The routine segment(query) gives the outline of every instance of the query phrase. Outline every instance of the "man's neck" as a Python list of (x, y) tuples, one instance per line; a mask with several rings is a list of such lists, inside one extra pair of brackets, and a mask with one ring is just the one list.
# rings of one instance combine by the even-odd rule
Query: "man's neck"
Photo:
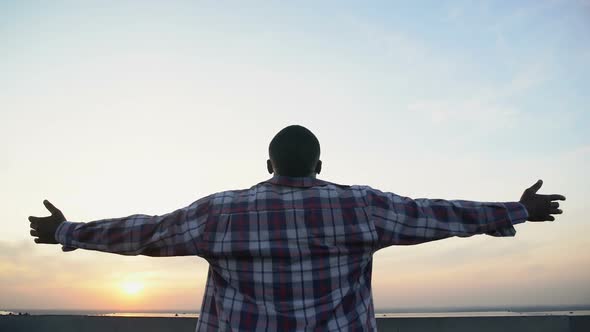
[(317, 173), (313, 173), (305, 176), (295, 176), (279, 174), (275, 172), (273, 175), (273, 176), (290, 177), (298, 177), (313, 178), (315, 179), (317, 175)]

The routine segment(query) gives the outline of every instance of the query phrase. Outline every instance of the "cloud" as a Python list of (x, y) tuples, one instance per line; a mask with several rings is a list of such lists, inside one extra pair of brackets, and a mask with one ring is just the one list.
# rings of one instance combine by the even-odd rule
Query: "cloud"
[(351, 30), (357, 32), (350, 35), (352, 36), (356, 35), (360, 40), (358, 41), (359, 45), (363, 45), (375, 55), (387, 60), (386, 63), (391, 64), (401, 69), (409, 69), (410, 67), (415, 76), (418, 72), (429, 73), (444, 71), (454, 67), (443, 56), (440, 52), (435, 52), (427, 43), (416, 36), (399, 29), (395, 29), (376, 23), (372, 20), (364, 19), (356, 16), (352, 16), (347, 18)]
[(407, 110), (437, 125), (453, 126), (457, 125), (462, 126), (466, 125), (474, 126), (478, 129), (493, 130), (501, 128), (513, 129), (518, 127), (525, 118), (527, 111), (512, 100), (521, 96), (540, 86), (550, 78), (550, 66), (546, 60), (537, 59), (537, 61), (523, 64), (506, 83), (499, 83), (489, 87), (477, 84), (464, 87), (464, 94), (459, 98), (450, 96), (444, 99), (427, 99), (414, 101), (407, 105)]
[(510, 8), (509, 12), (498, 19), (490, 27), (491, 30), (497, 31), (500, 33), (504, 33), (507, 29), (511, 29), (514, 25), (522, 23), (543, 12), (551, 10), (557, 6), (562, 4), (565, 2), (558, 0), (542, 0), (540, 1), (528, 2), (527, 5), (516, 8)]
[(469, 124), (470, 126), (477, 125), (488, 129), (507, 128), (513, 128), (518, 125), (519, 117), (522, 112), (511, 106), (506, 106), (495, 103), (487, 103), (484, 101), (476, 99), (468, 100), (437, 100), (419, 101), (409, 104), (407, 110), (414, 113), (437, 125), (460, 125)]
[(454, 21), (458, 19), (463, 17), (466, 11), (465, 6), (461, 5), (455, 5), (451, 7), (450, 7), (447, 13), (447, 20), (452, 21)]

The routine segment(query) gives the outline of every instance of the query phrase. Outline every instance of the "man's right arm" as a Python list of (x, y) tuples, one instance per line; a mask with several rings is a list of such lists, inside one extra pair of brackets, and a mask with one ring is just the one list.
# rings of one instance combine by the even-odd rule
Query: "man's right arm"
[(124, 255), (143, 255), (156, 257), (198, 255), (202, 253), (201, 246), (201, 240), (207, 218), (206, 211), (208, 204), (201, 205), (194, 203), (189, 206), (163, 215), (148, 215), (138, 214), (120, 218), (113, 218), (87, 222), (76, 222), (64, 221), (55, 232), (55, 240), (63, 245), (63, 251), (70, 251), (78, 248), (82, 249), (99, 251)]
[(67, 221), (62, 212), (49, 202), (44, 200), (45, 205), (52, 214), (48, 217), (28, 217), (31, 224), (31, 236), (36, 237), (35, 243), (62, 244), (63, 251), (70, 251), (78, 248), (127, 255), (168, 256), (202, 255), (207, 252), (205, 243), (202, 239), (209, 213), (209, 197), (205, 197), (186, 207), (167, 214), (154, 216), (137, 214), (129, 217), (105, 219), (86, 223)]

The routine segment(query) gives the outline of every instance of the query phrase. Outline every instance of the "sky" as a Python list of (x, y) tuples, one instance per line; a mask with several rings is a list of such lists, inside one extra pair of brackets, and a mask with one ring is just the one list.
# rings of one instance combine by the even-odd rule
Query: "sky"
[(565, 194), (564, 214), (552, 223), (518, 224), (515, 238), (470, 237), (449, 239), (415, 246), (385, 248), (374, 255), (373, 292), (376, 309), (440, 307), (546, 305), (590, 305), (590, 248), (588, 212), (590, 153), (590, 1), (306, 1), (290, 2), (268, 1), (0, 1), (0, 199), (3, 215), (0, 222), (0, 308), (145, 311), (150, 310), (199, 310), (203, 294), (208, 262), (198, 257), (155, 258), (122, 256), (81, 250), (63, 254), (57, 245), (35, 245), (29, 235), (28, 215), (47, 216), (41, 200), (49, 199), (72, 221), (89, 221), (135, 214), (165, 214), (215, 192), (249, 187), (270, 177), (266, 171), (267, 147), (274, 134), (287, 125), (301, 124), (313, 131), (321, 142), (323, 167), (321, 179), (344, 184), (361, 184), (406, 196), (487, 201), (518, 201), (523, 190), (542, 178), (545, 183), (540, 192)]

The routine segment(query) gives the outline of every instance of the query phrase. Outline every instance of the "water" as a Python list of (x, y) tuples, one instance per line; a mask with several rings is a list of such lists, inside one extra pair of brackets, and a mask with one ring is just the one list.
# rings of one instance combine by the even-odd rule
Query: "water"
[(416, 317), (414, 318), (435, 317), (495, 317), (518, 316), (585, 316), (590, 315), (590, 310), (565, 310), (561, 311), (464, 311), (442, 312), (431, 312), (409, 313), (376, 313), (375, 318), (409, 318)]
[(138, 312), (119, 312), (115, 313), (109, 313), (100, 315), (100, 316), (123, 317), (166, 317), (171, 318), (169, 317), (176, 318), (198, 318), (200, 314), (196, 313), (170, 313), (150, 312), (146, 313)]
[[(590, 316), (590, 310), (580, 310), (575, 309), (571, 310), (523, 311), (502, 310), (476, 311), (443, 311), (421, 312), (379, 312), (375, 314), (375, 318), (414, 318), (437, 317), (495, 317), (518, 316)], [(60, 310), (0, 310), (0, 315), (7, 315), (11, 314), (16, 315), (19, 313), (28, 313), (32, 315), (75, 315), (98, 316), (121, 317), (155, 317), (178, 318), (199, 318), (198, 312), (120, 312), (98, 311), (82, 311)]]
[(15, 315), (27, 313), (33, 315), (64, 315), (87, 316), (101, 316), (124, 317), (159, 317), (198, 318), (199, 314), (196, 312), (164, 312), (166, 311), (158, 312), (153, 311), (143, 312), (116, 312), (110, 311), (72, 310), (33, 310), (19, 309), (17, 310), (0, 310), (0, 315)]

